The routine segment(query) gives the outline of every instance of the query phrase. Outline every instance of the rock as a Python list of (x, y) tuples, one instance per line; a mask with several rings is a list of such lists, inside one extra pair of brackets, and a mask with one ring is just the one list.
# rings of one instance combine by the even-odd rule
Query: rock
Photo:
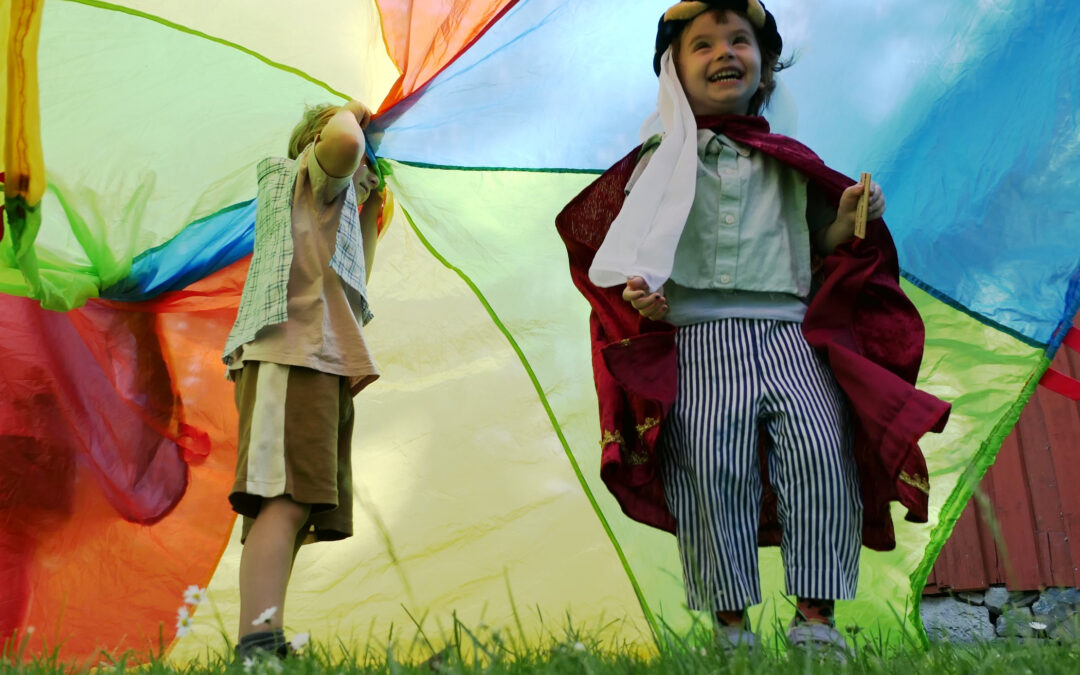
[(1010, 597), (1010, 592), (1003, 586), (993, 586), (986, 591), (984, 595), (984, 606), (988, 608), (993, 614), (998, 615), (1002, 613), (1004, 607), (1009, 603)]
[(1024, 591), (1020, 592), (1010, 592), (1009, 599), (1007, 606), (1010, 607), (1029, 607), (1039, 599), (1040, 595), (1038, 592), (1032, 591)]
[(1062, 642), (1075, 643), (1080, 643), (1080, 616), (1075, 614), (1057, 623), (1049, 632), (1050, 637)]
[(1054, 624), (1059, 623), (1075, 613), (1071, 606), (1063, 603), (1059, 604), (1044, 603), (1040, 602), (1035, 604), (1032, 609), (1036, 619), (1045, 623)]
[(987, 590), (984, 596), (984, 604), (990, 611), (992, 616), (997, 616), (1003, 613), (1009, 608), (1026, 607), (1031, 605), (1039, 599), (1039, 593), (1032, 591), (1009, 592), (1004, 586), (994, 586)]
[(1049, 616), (1053, 616), (1056, 609), (1060, 608), (1071, 609), (1075, 609), (1080, 602), (1080, 591), (1074, 588), (1047, 588), (1041, 594), (1039, 600), (1034, 603), (1032, 607), (1033, 611), (1037, 614), (1044, 614)]
[(1045, 646), (1046, 642), (1042, 638), (1034, 637), (1030, 638), (1018, 637), (998, 637), (994, 639), (995, 643), (1033, 647)]
[(995, 634), (993, 626), (990, 622), (989, 612), (985, 607), (973, 606), (949, 597), (923, 597), (921, 605), (921, 617), (929, 638), (933, 642), (944, 642), (970, 644), (992, 640)]
[(957, 598), (970, 605), (980, 606), (984, 604), (985, 598), (985, 594), (981, 592), (961, 592), (956, 594)]
[(1034, 628), (1030, 625), (1034, 618), (1029, 607), (1014, 607), (1006, 609), (996, 622), (996, 635), (1003, 637), (1032, 637), (1036, 634)]
[(1075, 608), (1080, 609), (1080, 589), (1076, 588), (1067, 588), (1063, 589), (1066, 600), (1072, 604)]
[(1050, 592), (1058, 589), (1048, 589), (1041, 594), (1039, 599), (1033, 604), (1031, 608), (1034, 614), (1039, 615), (1050, 616), (1055, 608), (1060, 606), (1061, 604), (1056, 595), (1052, 595)]

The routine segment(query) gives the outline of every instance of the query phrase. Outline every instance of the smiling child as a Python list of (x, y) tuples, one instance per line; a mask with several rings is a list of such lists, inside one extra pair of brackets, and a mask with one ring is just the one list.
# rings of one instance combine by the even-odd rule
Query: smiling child
[[(771, 133), (761, 113), (775, 87), (783, 44), (774, 18), (758, 0), (684, 1), (673, 5), (659, 21), (654, 62), (660, 85), (656, 115), (664, 127), (577, 196), (559, 215), (557, 225), (569, 251), (573, 280), (591, 304), (595, 371), (602, 428), (602, 477), (631, 517), (676, 533), (689, 606), (715, 615), (717, 638), (725, 646), (754, 644), (745, 609), (761, 602), (758, 543), (780, 544), (787, 592), (799, 600), (788, 633), (790, 644), (844, 649), (833, 615), (835, 601), (855, 597), (861, 544), (884, 550), (894, 545), (888, 502), (904, 502), (912, 519), (925, 522), (928, 485), (918, 439), (928, 430), (941, 431), (950, 406), (914, 388), (923, 342), (921, 319), (899, 287), (894, 247), (882, 220), (885, 201), (877, 184), (870, 186), (867, 239), (853, 240), (856, 207), (864, 188), (825, 166), (815, 154), (792, 139)], [(866, 336), (890, 336), (890, 344), (873, 344)]]

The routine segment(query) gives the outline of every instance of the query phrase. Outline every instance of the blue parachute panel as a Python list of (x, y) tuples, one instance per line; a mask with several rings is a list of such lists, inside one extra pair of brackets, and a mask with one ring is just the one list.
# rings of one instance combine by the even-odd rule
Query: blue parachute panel
[(981, 42), (980, 58), (966, 63), (961, 71), (921, 87), (908, 107), (909, 116), (884, 132), (897, 145), (879, 175), (889, 194), (888, 221), (897, 241), (903, 267), (919, 283), (972, 312), (1033, 341), (1054, 347), (1075, 313), (1080, 294), (1080, 211), (1076, 206), (1080, 180), (1080, 49), (1080, 5), (1036, 1), (1015, 3), (993, 30), (970, 38)]
[(168, 291), (178, 290), (252, 253), (254, 242), (256, 200), (249, 200), (229, 207), (189, 225), (176, 236), (161, 246), (145, 251), (133, 260), (131, 271), (126, 278), (102, 291), (102, 297), (114, 300), (131, 301), (143, 301)]
[(607, 167), (637, 144), (638, 127), (655, 104), (656, 81), (651, 64), (656, 22), (668, 2), (521, 0), (468, 50), (422, 90), (375, 123), (386, 132), (379, 141), (379, 154), (400, 161), (468, 167), (595, 170)]

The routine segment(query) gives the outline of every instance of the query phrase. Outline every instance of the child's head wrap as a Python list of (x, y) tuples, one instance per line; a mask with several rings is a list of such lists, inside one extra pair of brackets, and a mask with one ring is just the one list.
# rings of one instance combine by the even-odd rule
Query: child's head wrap
[(647, 140), (659, 127), (663, 133), (662, 140), (627, 195), (622, 208), (612, 223), (590, 266), (589, 278), (596, 286), (609, 287), (623, 284), (631, 277), (642, 276), (651, 292), (659, 289), (671, 275), (675, 252), (695, 196), (697, 161), (697, 123), (677, 74), (672, 45), (689, 22), (707, 10), (722, 9), (743, 13), (754, 26), (766, 63), (774, 56), (778, 61), (782, 44), (775, 21), (758, 0), (684, 0), (671, 7), (659, 21), (654, 67), (659, 77), (657, 109), (644, 123), (641, 130), (641, 141)]
[(677, 39), (688, 24), (699, 15), (709, 10), (731, 10), (745, 15), (756, 30), (756, 36), (760, 47), (767, 60), (778, 60), (782, 50), (783, 43), (774, 17), (759, 0), (682, 0), (668, 9), (660, 19), (658, 25), (653, 63), (654, 71), (658, 76), (661, 71), (661, 58), (669, 46)]

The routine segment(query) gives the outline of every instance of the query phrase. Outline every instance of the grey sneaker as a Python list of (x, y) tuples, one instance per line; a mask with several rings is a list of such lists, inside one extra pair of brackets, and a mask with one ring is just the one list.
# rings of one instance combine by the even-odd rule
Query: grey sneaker
[(754, 633), (741, 626), (717, 626), (714, 631), (717, 644), (721, 650), (727, 653), (732, 653), (740, 649), (750, 651), (755, 650), (757, 646), (756, 641), (756, 637)]
[(849, 648), (844, 638), (834, 626), (819, 622), (803, 622), (790, 627), (787, 632), (788, 642), (792, 647), (814, 653), (835, 658), (841, 662), (846, 662), (851, 655)]

